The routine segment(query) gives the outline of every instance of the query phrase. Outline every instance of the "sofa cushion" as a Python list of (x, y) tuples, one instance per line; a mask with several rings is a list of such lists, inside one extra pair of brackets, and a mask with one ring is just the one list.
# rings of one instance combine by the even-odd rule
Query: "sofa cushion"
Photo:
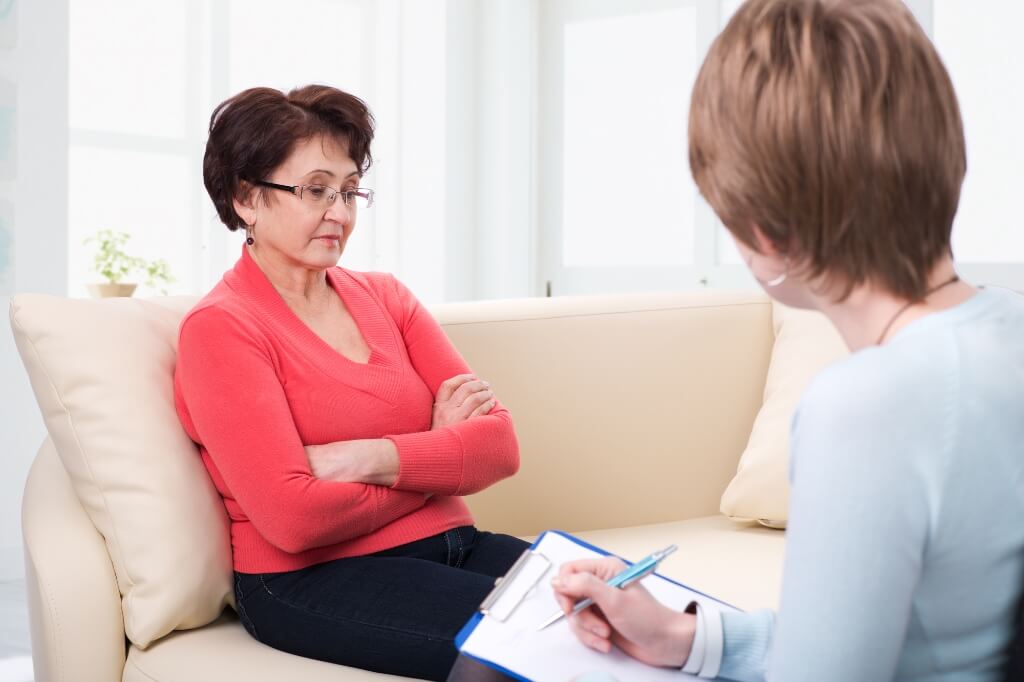
[(79, 499), (106, 542), (120, 591), (126, 636), (142, 648), (174, 629), (200, 627), (216, 619), (233, 595), (228, 524), (224, 508), (191, 441), (181, 427), (174, 409), (172, 383), (179, 320), (195, 304), (196, 298), (80, 300), (28, 294), (16, 296), (11, 300), (11, 319), (17, 344), (48, 430)]
[[(718, 515), (678, 522), (578, 533), (579, 537), (630, 560), (642, 558), (654, 550), (675, 542), (681, 549), (663, 562), (660, 572), (699, 591), (706, 593), (745, 610), (776, 608), (781, 580), (784, 534), (752, 524), (741, 525)], [(268, 647), (251, 638), (233, 615), (226, 615), (209, 627), (170, 635), (146, 650), (130, 649), (123, 682), (218, 682), (225, 679), (244, 679), (250, 682), (276, 682), (281, 679), (300, 679), (306, 682), (353, 680), (400, 679), (298, 657)]]
[(721, 498), (721, 512), (737, 520), (756, 520), (765, 525), (779, 528), (784, 527), (788, 518), (789, 492), (788, 478), (789, 464), (789, 429), (795, 409), (810, 379), (825, 366), (847, 355), (849, 349), (829, 320), (820, 312), (791, 309), (773, 302), (773, 322), (775, 337), (764, 393), (764, 399), (753, 426), (748, 443), (740, 459), (737, 472)]
[(762, 608), (777, 609), (780, 592), (785, 540), (785, 533), (764, 527), (752, 522), (738, 523), (719, 515), (682, 521), (576, 533), (581, 539), (631, 561), (639, 560), (653, 551), (674, 543), (680, 549), (664, 560), (658, 572), (687, 586), (746, 611)]
[(259, 643), (246, 632), (233, 612), (227, 612), (214, 623), (201, 629), (172, 633), (144, 651), (134, 646), (130, 649), (121, 682), (222, 682), (226, 680), (244, 680), (248, 682), (279, 682), (283, 680), (300, 680), (304, 682), (334, 682), (409, 679), (401, 677), (370, 672), (306, 658), (283, 652)]

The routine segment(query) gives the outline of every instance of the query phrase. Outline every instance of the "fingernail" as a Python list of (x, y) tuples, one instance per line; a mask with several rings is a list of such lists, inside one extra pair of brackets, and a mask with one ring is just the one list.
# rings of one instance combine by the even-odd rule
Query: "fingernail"
[(483, 381), (483, 386), (487, 388), (489, 388), (491, 384), (487, 381)]
[(560, 578), (557, 576), (551, 579), (551, 584), (553, 587), (557, 587), (561, 586), (561, 582)]

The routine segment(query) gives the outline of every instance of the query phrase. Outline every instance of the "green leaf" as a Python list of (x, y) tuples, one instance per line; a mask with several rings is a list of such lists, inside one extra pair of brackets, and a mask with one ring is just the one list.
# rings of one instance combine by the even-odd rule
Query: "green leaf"
[[(154, 287), (159, 283), (168, 284), (175, 281), (170, 273), (169, 264), (163, 259), (148, 261), (142, 258), (130, 255), (125, 248), (131, 237), (128, 233), (106, 229), (99, 232), (83, 241), (85, 245), (94, 245), (93, 270), (112, 284), (120, 283), (132, 274), (144, 276), (147, 286)], [(165, 287), (161, 287), (160, 292), (166, 296), (167, 291)]]

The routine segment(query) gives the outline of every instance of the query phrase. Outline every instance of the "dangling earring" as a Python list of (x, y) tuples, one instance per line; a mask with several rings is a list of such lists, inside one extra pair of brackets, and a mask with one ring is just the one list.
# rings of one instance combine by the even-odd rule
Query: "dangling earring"
[(246, 231), (247, 235), (246, 240), (246, 244), (250, 246), (254, 244), (253, 230), (255, 223), (252, 225), (247, 225), (247, 229)]

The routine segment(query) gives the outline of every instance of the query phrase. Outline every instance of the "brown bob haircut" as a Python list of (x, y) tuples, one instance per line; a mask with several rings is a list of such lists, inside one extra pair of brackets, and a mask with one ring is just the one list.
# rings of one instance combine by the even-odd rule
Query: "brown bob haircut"
[(271, 88), (254, 88), (243, 91), (218, 105), (211, 116), (203, 167), (204, 183), (222, 222), (232, 231), (246, 226), (233, 208), (233, 199), (240, 198), (246, 188), (243, 184), (264, 180), (287, 159), (299, 142), (320, 136), (331, 138), (342, 144), (361, 173), (365, 173), (372, 163), (370, 147), (374, 132), (374, 119), (362, 99), (332, 87), (320, 85), (310, 85), (295, 89), (286, 94)]
[(939, 260), (951, 252), (951, 230), (966, 169), (965, 143), (959, 109), (950, 78), (934, 48), (908, 9), (898, 0), (748, 0), (714, 42), (695, 82), (689, 120), (689, 160), (695, 183), (735, 238), (757, 250), (753, 226), (758, 226), (770, 242), (809, 278), (820, 278), (843, 301), (857, 284), (869, 283), (905, 299), (921, 301), (928, 287), (928, 277)]

